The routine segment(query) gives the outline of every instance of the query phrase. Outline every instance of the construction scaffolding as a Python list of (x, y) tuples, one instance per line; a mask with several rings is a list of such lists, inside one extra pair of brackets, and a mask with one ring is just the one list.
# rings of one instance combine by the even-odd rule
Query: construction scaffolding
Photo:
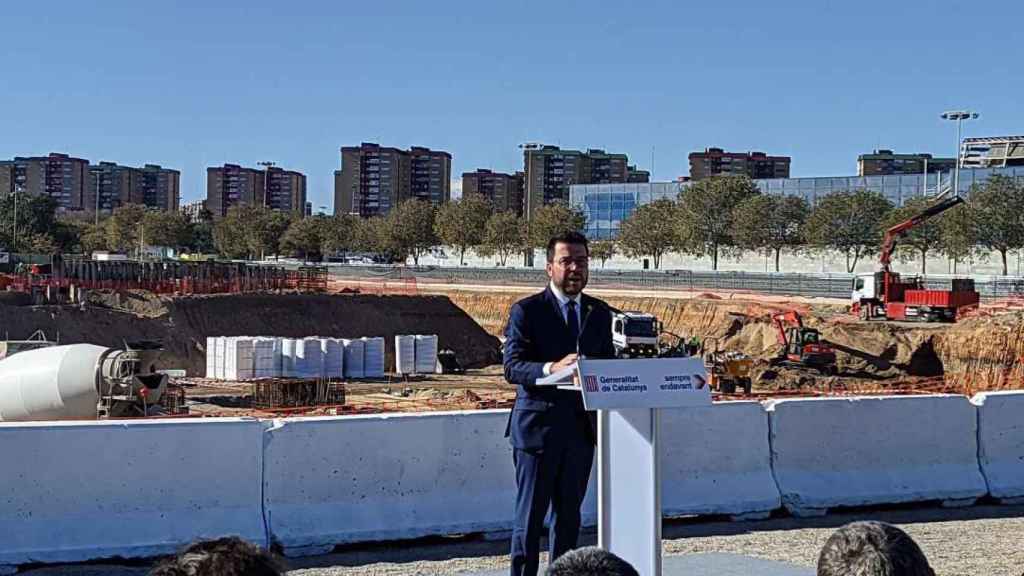
[(251, 383), (252, 406), (259, 409), (303, 408), (311, 408), (327, 406), (340, 406), (346, 403), (346, 391), (344, 382), (317, 380), (269, 379), (255, 381)]

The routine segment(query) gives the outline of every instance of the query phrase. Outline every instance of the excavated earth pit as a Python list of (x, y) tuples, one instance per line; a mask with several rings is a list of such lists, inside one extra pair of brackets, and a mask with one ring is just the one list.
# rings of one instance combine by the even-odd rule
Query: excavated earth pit
[[(966, 318), (955, 324), (936, 324), (897, 322), (861, 322), (848, 315), (844, 305), (775, 302), (761, 301), (755, 298), (725, 299), (710, 294), (689, 298), (611, 296), (603, 298), (616, 309), (653, 313), (663, 322), (665, 330), (686, 338), (698, 335), (708, 346), (716, 343), (721, 349), (741, 351), (754, 357), (757, 362), (754, 374), (760, 388), (771, 390), (817, 389), (824, 391), (881, 392), (905, 390), (962, 392), (967, 393), (983, 390), (1024, 388), (1024, 312), (1017, 311)], [(776, 327), (771, 320), (772, 313), (797, 309), (807, 326), (817, 328), (836, 349), (839, 377), (825, 377), (814, 371), (792, 368), (768, 369), (768, 361), (779, 353)], [(494, 336), (501, 335), (512, 304), (525, 294), (449, 290), (444, 293)]]

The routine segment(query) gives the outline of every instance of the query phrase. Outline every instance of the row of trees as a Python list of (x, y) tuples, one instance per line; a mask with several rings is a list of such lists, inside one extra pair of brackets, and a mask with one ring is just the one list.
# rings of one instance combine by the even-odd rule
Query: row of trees
[[(495, 212), (481, 196), (469, 195), (436, 208), (424, 201), (408, 200), (396, 205), (387, 215), (365, 219), (349, 216), (299, 218), (257, 206), (235, 206), (215, 224), (210, 217), (194, 224), (178, 213), (154, 212), (137, 205), (122, 206), (98, 223), (86, 217), (56, 217), (52, 198), (21, 198), (17, 211), (18, 249), (40, 253), (113, 250), (131, 253), (145, 244), (168, 246), (181, 251), (207, 253), (215, 251), (228, 258), (259, 258), (278, 254), (313, 259), (340, 252), (369, 252), (394, 261), (418, 260), (437, 245), (449, 246), (458, 253), (461, 265), (469, 250), (505, 266), (510, 256), (531, 248), (544, 248), (549, 237), (561, 231), (583, 229), (584, 215), (559, 203), (540, 208), (529, 222), (509, 212)], [(860, 190), (827, 195), (812, 208), (801, 197), (762, 195), (749, 178), (728, 176), (696, 181), (674, 200), (662, 199), (640, 207), (622, 223), (617, 241), (592, 242), (592, 257), (602, 265), (617, 252), (633, 258), (650, 258), (658, 269), (665, 254), (679, 253), (708, 258), (716, 270), (720, 259), (752, 251), (774, 257), (776, 272), (783, 253), (833, 251), (845, 256), (847, 270), (852, 272), (859, 261), (878, 252), (885, 229), (922, 211), (934, 200), (917, 197), (896, 208), (881, 194)], [(943, 254), (955, 263), (998, 252), (1006, 275), (1008, 254), (1024, 249), (1024, 184), (996, 175), (971, 191), (969, 202), (915, 227), (898, 243), (897, 259), (919, 259), (924, 274), (928, 255)], [(0, 198), (0, 246), (13, 247), (15, 211), (12, 197)]]
[[(813, 209), (801, 197), (764, 195), (746, 177), (718, 177), (696, 182), (684, 190), (677, 200), (659, 200), (640, 207), (621, 226), (617, 248), (630, 257), (652, 259), (655, 268), (659, 267), (663, 256), (672, 252), (710, 258), (713, 269), (717, 269), (720, 255), (736, 256), (748, 250), (773, 255), (777, 272), (781, 254), (823, 251), (839, 252), (845, 257), (847, 271), (852, 272), (861, 259), (877, 254), (886, 229), (916, 215), (933, 203), (934, 199), (919, 197), (908, 200), (898, 208), (880, 194), (863, 190), (834, 193), (820, 199)], [(943, 254), (956, 264), (972, 257), (981, 258), (994, 251), (1000, 255), (1005, 276), (1009, 252), (1024, 250), (1024, 185), (1004, 176), (995, 176), (971, 191), (969, 201), (915, 227), (898, 243), (896, 257), (906, 261), (918, 259), (925, 274), (928, 255)]]

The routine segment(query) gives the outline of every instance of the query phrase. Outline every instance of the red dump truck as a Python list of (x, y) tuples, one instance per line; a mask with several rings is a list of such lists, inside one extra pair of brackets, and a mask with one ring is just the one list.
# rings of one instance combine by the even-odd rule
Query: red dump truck
[(922, 280), (916, 277), (902, 278), (900, 274), (890, 270), (890, 261), (898, 240), (916, 225), (964, 202), (960, 196), (952, 196), (933, 205), (911, 218), (888, 229), (885, 235), (880, 255), (881, 270), (872, 274), (864, 274), (856, 276), (853, 287), (851, 311), (863, 320), (881, 319), (898, 320), (941, 321), (954, 322), (962, 310), (977, 306), (979, 298), (972, 279), (953, 279), (951, 290), (932, 290), (925, 288)]

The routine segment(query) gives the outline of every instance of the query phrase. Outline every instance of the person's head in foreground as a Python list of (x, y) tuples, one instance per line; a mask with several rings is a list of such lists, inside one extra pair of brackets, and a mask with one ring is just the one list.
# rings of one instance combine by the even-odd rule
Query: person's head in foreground
[(546, 572), (546, 576), (639, 576), (637, 571), (627, 562), (619, 557), (603, 549), (591, 546), (572, 550), (561, 556), (551, 563)]
[(588, 281), (589, 273), (589, 249), (588, 242), (585, 236), (577, 232), (566, 232), (552, 237), (548, 242), (546, 254), (547, 258), (546, 271), (554, 285), (561, 289), (567, 296), (574, 297), (584, 289)]
[(150, 572), (150, 576), (279, 576), (284, 574), (284, 567), (269, 553), (254, 545), (236, 537), (227, 537), (214, 540), (197, 542), (190, 545), (174, 557), (157, 564)]
[(832, 534), (820, 552), (817, 570), (817, 576), (934, 576), (934, 572), (920, 548), (904, 531), (887, 523), (872, 521), (849, 523)]

